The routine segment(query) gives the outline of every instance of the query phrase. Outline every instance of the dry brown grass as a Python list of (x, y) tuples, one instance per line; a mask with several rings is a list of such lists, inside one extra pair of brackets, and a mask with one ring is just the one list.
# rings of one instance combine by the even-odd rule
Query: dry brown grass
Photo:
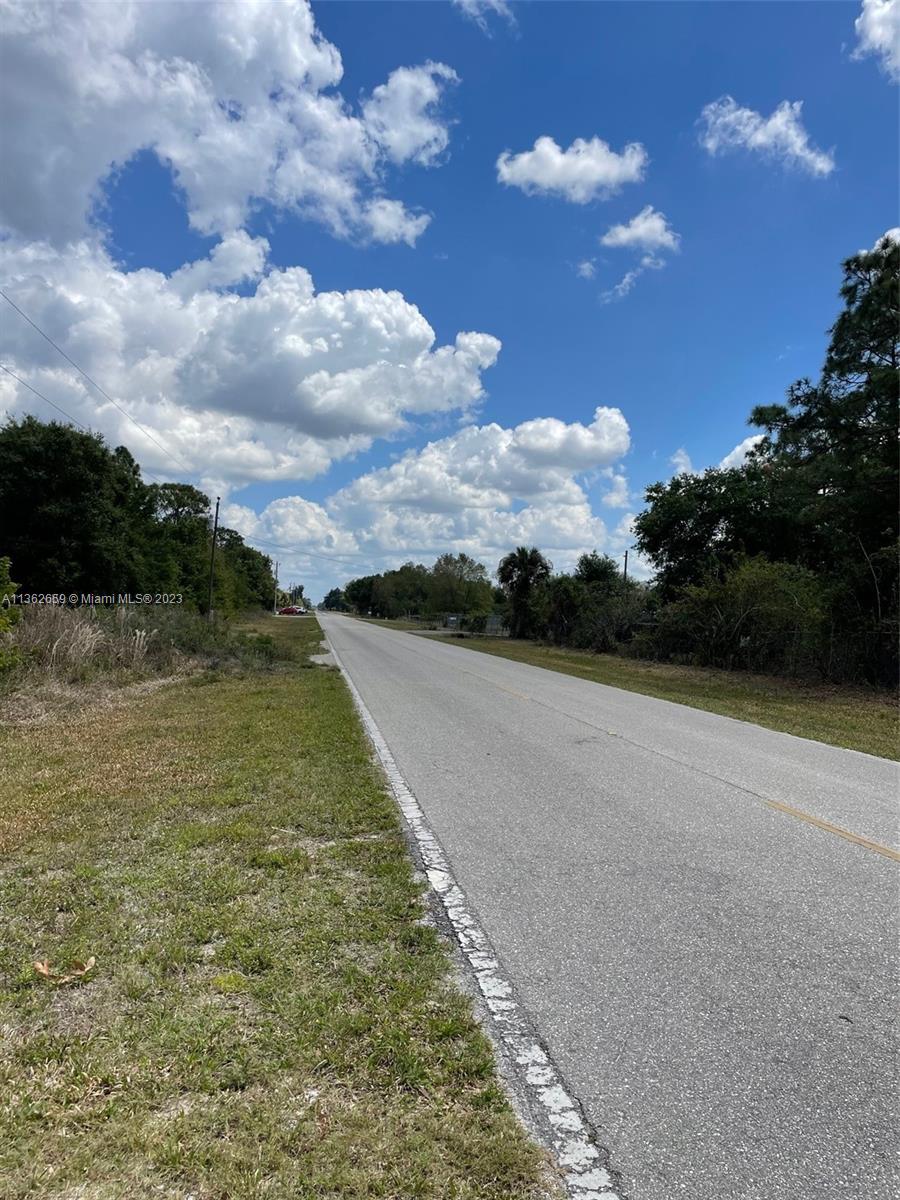
[(108, 614), (89, 609), (77, 609), (48, 605), (32, 607), (24, 611), (24, 618), (13, 627), (14, 643), (31, 672), (46, 678), (63, 679), (83, 678), (92, 671), (102, 670), (107, 673), (138, 673), (151, 665), (160, 670), (173, 665), (177, 652), (171, 641), (160, 635), (159, 628), (148, 627), (124, 606)]

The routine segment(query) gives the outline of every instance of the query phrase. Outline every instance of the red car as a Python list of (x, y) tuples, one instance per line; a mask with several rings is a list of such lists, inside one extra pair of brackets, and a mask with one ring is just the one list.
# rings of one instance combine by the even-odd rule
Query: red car
[(278, 610), (278, 615), (306, 615), (307, 610), (302, 607), (294, 605), (289, 605)]

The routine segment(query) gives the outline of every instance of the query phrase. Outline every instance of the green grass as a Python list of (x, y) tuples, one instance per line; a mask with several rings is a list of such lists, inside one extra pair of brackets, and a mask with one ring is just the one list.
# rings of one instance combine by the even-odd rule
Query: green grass
[(892, 759), (900, 758), (896, 701), (891, 695), (862, 689), (806, 685), (788, 680), (713, 669), (693, 668), (559, 648), (510, 639), (460, 638), (456, 645), (748, 721), (772, 729)]
[[(271, 665), (204, 672), (150, 689), (122, 688), (102, 709), (64, 705), (65, 721), (49, 719), (0, 729), (0, 908), (5, 926), (0, 962), (0, 1192), (7, 1200), (160, 1197), (203, 1200), (397, 1198), (522, 1200), (559, 1194), (544, 1156), (525, 1136), (499, 1086), (489, 1045), (450, 974), (446, 950), (428, 920), (393, 805), (375, 769), (341, 675), (306, 661), (321, 639), (316, 621), (260, 619), (247, 632), (274, 642)], [(93, 955), (97, 965), (78, 981), (58, 988), (34, 972), (35, 959), (60, 972)]]
[(403, 631), (435, 630), (439, 627), (436, 620), (425, 619), (418, 621), (401, 618), (393, 618), (357, 617), (356, 619), (372, 624)]

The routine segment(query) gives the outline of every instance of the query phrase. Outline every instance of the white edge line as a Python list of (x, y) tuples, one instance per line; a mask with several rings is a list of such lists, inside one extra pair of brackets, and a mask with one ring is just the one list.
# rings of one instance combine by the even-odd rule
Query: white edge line
[(481, 927), (470, 911), (466, 898), (454, 877), (448, 862), (417, 801), (403, 777), (379, 729), (325, 630), (323, 630), (335, 661), (346, 682), (365, 729), (385, 773), (393, 795), (420, 852), (428, 881), (439, 899), (454, 932), (461, 951), (472, 970), (485, 1003), (495, 1025), (495, 1033), (515, 1066), (519, 1083), (535, 1110), (544, 1114), (549, 1132), (549, 1147), (561, 1172), (570, 1200), (622, 1200), (581, 1115), (552, 1062), (534, 1037)]

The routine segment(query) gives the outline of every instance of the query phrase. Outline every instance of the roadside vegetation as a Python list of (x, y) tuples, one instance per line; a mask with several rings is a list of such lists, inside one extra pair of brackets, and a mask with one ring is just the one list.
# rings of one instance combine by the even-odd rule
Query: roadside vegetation
[(94, 679), (121, 682), (197, 664), (241, 663), (273, 657), (275, 646), (271, 635), (249, 632), (246, 623), (219, 619), (212, 622), (191, 610), (123, 607), (73, 609), (62, 606), (35, 605), (14, 613), (18, 618), (4, 639), (6, 670), (2, 678), (5, 691), (14, 690), (29, 678), (38, 684), (49, 679), (65, 683), (87, 682)]
[(391, 628), (402, 631), (421, 631), (430, 632), (443, 631), (442, 622), (436, 618), (389, 618), (364, 617), (359, 618), (369, 624)]
[[(538, 547), (520, 546), (501, 558), (490, 605), (488, 572), (481, 566), (478, 604), (456, 591), (457, 627), (477, 632), (491, 615), (503, 620), (512, 639), (599, 653), (611, 653), (688, 668), (705, 667), (883, 690), (896, 688), (900, 639), (898, 559), (898, 490), (897, 415), (900, 393), (900, 243), (887, 236), (873, 251), (857, 253), (843, 264), (842, 310), (831, 330), (831, 340), (819, 381), (801, 380), (789, 387), (786, 404), (758, 405), (749, 415), (748, 457), (741, 465), (680, 474), (649, 486), (634, 525), (636, 548), (655, 573), (651, 584), (625, 578), (623, 565), (602, 554), (583, 554), (572, 573), (557, 573)], [(400, 569), (351, 581), (327, 605), (377, 617), (425, 615), (437, 609), (425, 586), (440, 570), (410, 563)], [(641, 668), (620, 666), (620, 677), (639, 676)], [(465, 569), (474, 580), (479, 565), (468, 558)]]
[[(0, 1191), (8, 1199), (161, 1196), (182, 1200), (401, 1198), (523, 1200), (559, 1194), (543, 1155), (526, 1138), (498, 1084), (490, 1047), (450, 974), (447, 952), (427, 913), (398, 822), (339, 672), (310, 664), (322, 637), (314, 618), (258, 618), (231, 630), (217, 660), (180, 650), (192, 664), (172, 680), (172, 662), (146, 658), (121, 673), (113, 635), (91, 678), (58, 676), (55, 685), (70, 696), (62, 720), (57, 709), (24, 717), (13, 691), (0, 735), (4, 777), (0, 798), (0, 908), (5, 916), (0, 967)], [(33, 662), (25, 691), (35, 686), (40, 668)]]
[[(125, 685), (146, 690), (166, 680), (182, 678), (201, 669), (237, 670), (266, 668), (279, 653), (271, 633), (255, 631), (245, 623), (219, 617), (212, 620), (188, 609), (155, 607), (75, 608), (53, 605), (30, 605), (19, 608), (0, 609), (0, 720), (42, 720), (50, 713), (63, 720), (66, 712), (90, 705), (109, 707)], [(0, 560), (0, 594), (4, 588), (5, 560)]]
[[(11, 560), (16, 586), (25, 594), (143, 595), (176, 597), (183, 607), (204, 613), (208, 607), (213, 516), (208, 496), (193, 486), (180, 483), (147, 484), (141, 478), (139, 468), (125, 446), (110, 450), (101, 436), (58, 422), (43, 422), (29, 416), (0, 425), (0, 510), (3, 514), (0, 555)], [(244, 542), (236, 531), (218, 526), (212, 590), (214, 611), (226, 614), (273, 606), (275, 583), (269, 558)]]

